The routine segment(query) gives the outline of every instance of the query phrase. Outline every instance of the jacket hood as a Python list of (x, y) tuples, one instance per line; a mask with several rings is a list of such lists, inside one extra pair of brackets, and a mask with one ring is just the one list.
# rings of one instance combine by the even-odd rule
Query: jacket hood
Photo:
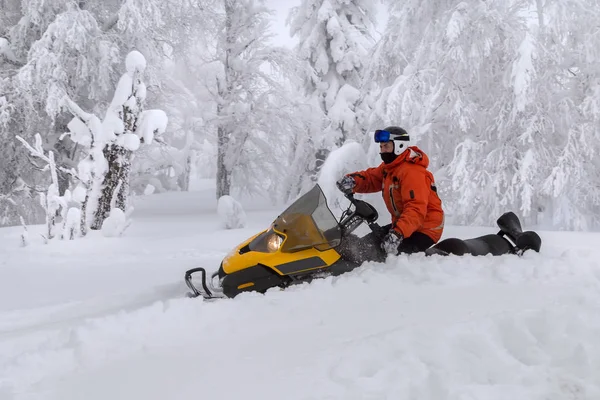
[(426, 169), (429, 165), (429, 159), (425, 152), (416, 146), (411, 146), (397, 157), (394, 161), (388, 164), (383, 164), (383, 168), (387, 170), (392, 169), (404, 162), (409, 162), (418, 165), (422, 166)]

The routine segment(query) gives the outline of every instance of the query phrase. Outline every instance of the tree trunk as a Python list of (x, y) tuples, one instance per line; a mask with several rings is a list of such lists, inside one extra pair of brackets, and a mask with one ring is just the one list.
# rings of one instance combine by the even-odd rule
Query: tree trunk
[(226, 158), (228, 146), (228, 135), (223, 127), (218, 127), (218, 144), (217, 167), (217, 199), (225, 195), (229, 195), (231, 186), (231, 172), (228, 167)]
[[(108, 163), (108, 171), (104, 178), (102, 191), (98, 203), (91, 229), (97, 230), (101, 229), (103, 222), (110, 214), (113, 198), (116, 194), (115, 207), (120, 209), (126, 212), (127, 198), (129, 190), (129, 182), (132, 152), (118, 145), (112, 144), (105, 147), (103, 151), (105, 157)], [(115, 191), (119, 185), (118, 192)]]
[(87, 222), (87, 210), (88, 204), (90, 197), (88, 192), (83, 203), (81, 208), (80, 229), (80, 233), (82, 237), (86, 236), (88, 231)]
[[(217, 199), (225, 195), (229, 195), (231, 187), (231, 179), (230, 160), (226, 159), (229, 152), (229, 135), (231, 134), (222, 122), (218, 128), (217, 172), (216, 193)], [(231, 46), (235, 43), (236, 38), (232, 36), (232, 21), (234, 9), (232, 0), (227, 0), (224, 2), (226, 18), (225, 24), (226, 38), (226, 43), (224, 65), (224, 77), (223, 82), (219, 83), (219, 94), (222, 99), (232, 93), (231, 81), (230, 74), (232, 73), (230, 64)], [(217, 108), (217, 115), (221, 120), (225, 117), (222, 105), (218, 103)]]
[(179, 175), (178, 181), (179, 187), (180, 187), (182, 191), (189, 191), (191, 171), (192, 156), (191, 151), (187, 156), (183, 173)]
[(545, 27), (543, 1), (541, 0), (536, 0), (537, 13), (538, 19), (538, 24), (541, 31), (543, 31)]
[(69, 187), (71, 183), (71, 179), (70, 175), (66, 173), (61, 170), (57, 170), (57, 179), (59, 194), (60, 196), (64, 196), (64, 195), (66, 191)]
[(182, 191), (189, 191), (191, 176), (192, 165), (192, 161), (194, 154), (192, 150), (193, 145), (194, 141), (194, 134), (191, 129), (187, 131), (186, 136), (185, 152), (186, 154), (185, 165), (183, 173), (179, 175), (178, 180), (178, 184)]

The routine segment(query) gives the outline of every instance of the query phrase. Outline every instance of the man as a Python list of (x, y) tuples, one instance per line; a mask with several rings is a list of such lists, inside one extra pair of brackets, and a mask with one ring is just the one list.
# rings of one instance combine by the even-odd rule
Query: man
[(380, 153), (383, 163), (376, 167), (348, 174), (337, 182), (338, 188), (345, 193), (371, 193), (381, 191), (385, 203), (392, 218), (392, 224), (384, 227), (387, 232), (383, 238), (378, 238), (372, 234), (366, 240), (380, 245), (385, 253), (390, 254), (422, 252), (439, 241), (443, 233), (444, 217), (441, 200), (438, 196), (433, 175), (427, 168), (429, 164), (428, 156), (416, 146), (411, 146), (409, 134), (401, 127), (392, 126), (375, 131), (374, 139), (380, 146)]

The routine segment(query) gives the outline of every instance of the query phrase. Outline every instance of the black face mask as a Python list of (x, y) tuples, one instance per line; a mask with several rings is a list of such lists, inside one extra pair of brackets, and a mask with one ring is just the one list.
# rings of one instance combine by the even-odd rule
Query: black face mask
[(381, 158), (384, 163), (387, 164), (388, 164), (394, 161), (397, 157), (397, 155), (393, 152), (391, 153), (380, 153)]

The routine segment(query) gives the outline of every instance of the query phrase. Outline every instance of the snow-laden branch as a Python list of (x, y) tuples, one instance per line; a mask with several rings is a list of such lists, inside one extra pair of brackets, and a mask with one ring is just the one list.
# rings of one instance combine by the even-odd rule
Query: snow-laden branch
[(57, 214), (60, 210), (64, 222), (67, 214), (68, 204), (71, 198), (71, 193), (67, 190), (62, 197), (59, 193), (58, 178), (56, 165), (53, 152), (50, 150), (46, 156), (43, 148), (41, 135), (38, 132), (35, 136), (35, 143), (33, 146), (19, 136), (15, 136), (30, 152), (34, 156), (42, 160), (48, 164), (42, 170), (50, 170), (51, 179), (51, 183), (48, 188), (46, 193), (40, 193), (40, 204), (44, 209), (46, 213), (46, 223), (47, 227), (46, 240), (52, 239), (55, 235), (55, 227)]
[(152, 141), (156, 139), (165, 132), (168, 124), (168, 118), (166, 114), (163, 110), (146, 110), (141, 112), (139, 118), (138, 127), (134, 133), (141, 139), (140, 141), (147, 144), (152, 143)]
[(24, 62), (23, 62), (17, 58), (10, 47), (10, 42), (5, 37), (0, 37), (0, 58), (3, 57), (10, 63), (16, 66), (20, 67), (24, 65)]

